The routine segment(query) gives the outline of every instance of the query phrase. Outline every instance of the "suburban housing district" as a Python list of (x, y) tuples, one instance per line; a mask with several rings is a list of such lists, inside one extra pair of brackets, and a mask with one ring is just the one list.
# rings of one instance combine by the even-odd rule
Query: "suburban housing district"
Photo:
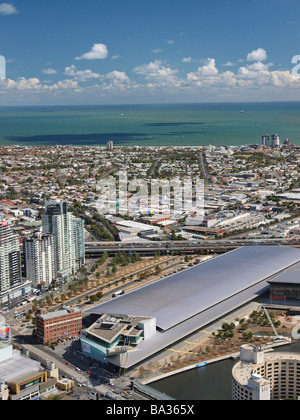
[[(74, 399), (173, 399), (148, 386), (158, 379), (193, 367), (197, 368), (226, 357), (240, 358), (232, 373), (232, 399), (294, 399), (300, 396), (300, 356), (296, 353), (269, 352), (273, 348), (299, 341), (300, 289), (299, 279), (300, 263), (300, 179), (299, 175), (300, 149), (286, 138), (282, 145), (278, 135), (263, 135), (260, 144), (242, 146), (172, 147), (115, 147), (111, 140), (106, 147), (83, 147), (61, 146), (50, 147), (4, 146), (0, 147), (0, 306), (0, 398), (15, 400), (54, 398)], [(204, 213), (202, 218), (192, 206), (178, 210), (173, 192), (159, 194), (150, 208), (137, 199), (139, 188), (127, 191), (128, 212), (99, 213), (99, 182), (109, 178), (117, 185), (118, 175), (125, 172), (129, 182), (160, 180), (162, 188), (173, 178), (183, 181), (199, 178), (204, 180)]]

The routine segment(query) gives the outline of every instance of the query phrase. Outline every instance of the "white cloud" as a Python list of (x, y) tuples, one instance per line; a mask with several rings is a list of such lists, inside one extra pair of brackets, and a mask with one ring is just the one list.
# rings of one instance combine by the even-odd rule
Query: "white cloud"
[(9, 79), (1, 81), (2, 82), (0, 86), (2, 92), (7, 91), (15, 90), (23, 92), (29, 92), (27, 91), (35, 92), (39, 92), (50, 91), (60, 89), (73, 89), (78, 87), (78, 81), (67, 80), (61, 81), (52, 85), (50, 85), (43, 83), (37, 78), (31, 78), (27, 79), (23, 77), (21, 77), (16, 80)]
[(252, 64), (244, 67), (240, 67), (237, 74), (240, 78), (251, 80), (255, 80), (258, 85), (261, 85), (265, 83), (269, 83), (270, 77), (269, 66), (270, 68), (273, 64), (272, 63), (268, 64), (264, 64), (261, 62), (257, 62)]
[(48, 69), (45, 69), (41, 72), (44, 74), (48, 75), (52, 75), (57, 74), (57, 71), (55, 69), (51, 68), (46, 68)]
[(155, 48), (157, 49), (151, 49), (151, 52), (155, 54), (161, 53), (163, 50), (159, 48)]
[(247, 68), (251, 71), (261, 72), (265, 72), (269, 70), (269, 66), (261, 62), (257, 62), (251, 65), (248, 65)]
[(110, 72), (104, 76), (102, 76), (102, 81), (101, 85), (94, 86), (98, 91), (107, 93), (116, 94), (120, 93), (118, 94), (129, 92), (133, 90), (133, 86), (130, 81), (129, 77), (127, 76), (125, 72), (122, 72), (115, 70), (111, 72)]
[(267, 59), (267, 55), (266, 51), (262, 48), (260, 48), (258, 49), (253, 51), (247, 55), (247, 61), (266, 61)]
[(45, 101), (60, 97), (64, 99), (66, 94), (73, 96), (82, 92), (78, 85), (78, 82), (74, 80), (64, 80), (50, 85), (49, 82), (42, 82), (37, 78), (30, 78), (28, 79), (21, 77), (16, 80), (7, 79), (0, 82), (1, 103), (31, 103), (36, 100), (40, 102), (41, 98), (45, 103)]
[(100, 74), (92, 72), (90, 69), (82, 70), (78, 70), (76, 66), (75, 65), (71, 65), (71, 66), (65, 68), (65, 75), (75, 78), (76, 78), (76, 80), (84, 82), (89, 79), (98, 79), (102, 76)]
[(129, 79), (125, 72), (122, 72), (115, 70), (111, 72), (109, 72), (106, 76), (106, 78), (113, 80), (116, 82), (121, 83), (128, 83), (129, 81)]
[(11, 4), (7, 3), (1, 3), (0, 6), (0, 14), (3, 15), (10, 15), (18, 13), (18, 12), (15, 6)]
[(187, 75), (188, 80), (195, 80), (193, 81), (199, 80), (206, 77), (212, 77), (218, 75), (219, 71), (216, 67), (216, 63), (215, 59), (212, 58), (208, 58), (203, 66), (200, 66), (196, 72), (192, 72)]
[(291, 74), (289, 71), (272, 71), (274, 72), (270, 72), (270, 79), (272, 84), (277, 87), (291, 87), (295, 86), (295, 87), (299, 86), (299, 79)]
[(39, 90), (41, 86), (38, 78), (34, 78), (26, 79), (22, 77), (23, 78), (19, 78), (17, 82), (15, 84), (15, 88), (18, 90), (24, 91), (29, 90)]
[(163, 65), (161, 60), (156, 60), (148, 64), (144, 64), (133, 69), (133, 71), (137, 74), (139, 74), (145, 76), (147, 80), (154, 79), (164, 81), (166, 82), (175, 81), (178, 70), (174, 70), (169, 67), (167, 67)]
[(84, 54), (80, 56), (75, 58), (77, 60), (90, 60), (103, 59), (107, 58), (108, 54), (108, 50), (106, 45), (104, 44), (98, 43), (100, 44), (94, 44), (89, 52), (85, 53)]
[(60, 81), (54, 84), (49, 86), (47, 84), (45, 87), (46, 90), (53, 91), (66, 90), (77, 91), (78, 89), (78, 81), (67, 79), (66, 80)]
[(283, 92), (285, 88), (289, 88), (293, 89), (294, 93), (299, 92), (300, 86), (300, 80), (295, 77), (288, 71), (270, 71), (270, 68), (275, 64), (271, 63), (263, 63), (259, 61), (239, 68), (237, 72), (227, 71), (222, 73), (217, 70), (215, 59), (209, 58), (206, 63), (195, 72), (188, 73), (186, 77), (186, 84), (181, 84), (187, 91), (190, 90), (191, 94), (198, 92), (205, 92), (208, 94), (218, 93), (219, 94), (226, 93), (237, 97), (245, 94), (249, 95), (259, 91), (270, 95), (274, 94), (276, 88), (276, 93)]
[[(195, 65), (195, 69), (192, 73), (184, 71), (184, 64), (176, 68), (161, 60), (154, 60), (136, 67), (132, 70), (136, 76), (142, 76), (138, 82), (129, 77), (122, 69), (110, 71), (106, 74), (98, 74), (89, 69), (80, 70), (74, 65), (66, 66), (64, 72), (68, 79), (55, 82), (33, 78), (28, 79), (20, 78), (13, 80), (0, 80), (1, 102), (16, 100), (21, 102), (27, 99), (42, 98), (49, 101), (63, 98), (65, 94), (70, 98), (82, 99), (104, 97), (109, 98), (121, 96), (139, 95), (140, 97), (148, 95), (162, 95), (175, 97), (206, 98), (212, 98), (226, 100), (251, 98), (251, 100), (272, 99), (277, 95), (276, 100), (290, 97), (294, 100), (300, 93), (300, 80), (289, 71), (271, 70), (273, 63), (259, 61), (245, 63), (234, 69), (229, 68), (233, 63), (229, 62), (225, 63), (228, 68), (218, 69), (215, 58), (208, 58)], [(51, 63), (46, 63), (48, 67), (43, 70), (43, 74), (56, 74)], [(199, 61), (186, 56), (181, 62), (192, 63)], [(92, 82), (86, 84), (87, 80)]]
[(218, 74), (218, 70), (216, 67), (216, 63), (215, 59), (211, 58), (208, 58), (205, 65), (201, 67), (198, 68), (198, 73), (205, 76), (214, 76)]
[(182, 63), (191, 63), (192, 62), (192, 58), (191, 57), (187, 57), (182, 59)]
[(235, 65), (236, 64), (230, 61), (227, 62), (222, 65), (226, 67), (234, 67)]

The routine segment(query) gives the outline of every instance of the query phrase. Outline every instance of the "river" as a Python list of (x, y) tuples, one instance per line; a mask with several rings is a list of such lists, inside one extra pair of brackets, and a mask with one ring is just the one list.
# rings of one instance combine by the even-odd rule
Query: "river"
[[(149, 386), (172, 397), (176, 400), (182, 401), (187, 400), (198, 400), (202, 401), (213, 400), (231, 400), (231, 372), (233, 367), (238, 361), (229, 359), (224, 361), (223, 361), (200, 368), (195, 369), (176, 375), (167, 378), (151, 384)], [(291, 345), (280, 347), (274, 350), (277, 352), (300, 352), (300, 343), (298, 342)]]

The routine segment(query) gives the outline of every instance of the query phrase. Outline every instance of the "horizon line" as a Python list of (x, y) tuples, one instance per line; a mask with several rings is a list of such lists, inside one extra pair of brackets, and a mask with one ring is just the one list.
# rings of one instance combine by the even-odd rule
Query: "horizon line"
[(32, 107), (36, 108), (43, 107), (112, 107), (135, 106), (165, 106), (188, 105), (213, 105), (226, 104), (230, 105), (251, 104), (277, 104), (300, 103), (300, 100), (281, 100), (279, 101), (233, 101), (199, 102), (157, 102), (153, 103), (149, 102), (133, 103), (128, 103), (120, 104), (116, 103), (112, 104), (45, 104), (41, 105), (37, 104), (28, 105), (0, 105), (0, 109), (3, 108), (28, 108)]

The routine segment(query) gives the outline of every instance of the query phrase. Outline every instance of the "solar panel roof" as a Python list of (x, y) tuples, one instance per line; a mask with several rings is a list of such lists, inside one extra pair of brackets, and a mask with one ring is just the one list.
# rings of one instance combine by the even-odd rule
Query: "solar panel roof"
[(158, 281), (122, 296), (114, 300), (99, 305), (87, 311), (96, 314), (111, 313), (155, 317), (158, 328), (165, 331), (208, 309), (221, 302), (284, 270), (300, 261), (300, 249), (282, 247), (254, 246), (240, 248), (194, 267)]

